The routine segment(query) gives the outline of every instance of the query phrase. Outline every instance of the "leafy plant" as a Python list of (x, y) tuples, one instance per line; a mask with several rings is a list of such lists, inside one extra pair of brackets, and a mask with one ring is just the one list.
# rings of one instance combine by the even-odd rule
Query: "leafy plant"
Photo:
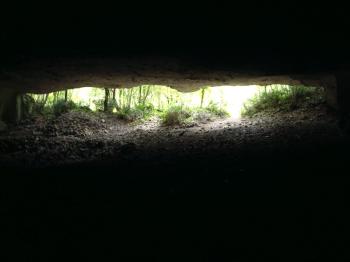
[(184, 106), (171, 106), (165, 111), (164, 112), (161, 117), (162, 119), (162, 123), (167, 126), (182, 125), (186, 123), (188, 119), (192, 116), (192, 112), (187, 108), (182, 107)]
[(318, 88), (314, 88), (302, 86), (274, 85), (267, 87), (245, 103), (241, 112), (243, 116), (252, 116), (259, 112), (271, 110), (285, 111), (289, 111), (297, 109), (309, 102), (321, 102), (323, 98), (322, 91)]
[(223, 107), (216, 103), (212, 102), (211, 101), (207, 107), (205, 107), (205, 111), (206, 111), (211, 114), (218, 117), (228, 117), (229, 115), (229, 114)]
[(52, 110), (53, 114), (57, 116), (70, 111), (74, 109), (76, 109), (79, 107), (72, 101), (67, 101), (67, 102), (64, 100), (58, 100), (54, 105), (53, 103)]
[(122, 108), (118, 110), (117, 109), (116, 115), (121, 119), (129, 121), (144, 120), (148, 118), (154, 114), (154, 109), (152, 105), (150, 104), (148, 105), (137, 105), (136, 107), (128, 108)]

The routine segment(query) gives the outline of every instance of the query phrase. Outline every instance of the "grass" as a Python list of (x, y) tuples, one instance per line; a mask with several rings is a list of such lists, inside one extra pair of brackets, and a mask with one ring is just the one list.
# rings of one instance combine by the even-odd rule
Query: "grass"
[(205, 111), (214, 116), (224, 118), (229, 116), (229, 114), (223, 107), (216, 103), (210, 102), (208, 106), (204, 108)]
[(115, 112), (117, 117), (123, 120), (129, 121), (129, 122), (146, 120), (150, 117), (155, 114), (155, 110), (153, 106), (151, 104), (149, 105), (138, 105), (134, 107), (126, 108), (121, 108)]
[(243, 107), (241, 114), (245, 116), (251, 117), (260, 112), (267, 111), (275, 110), (280, 111), (291, 111), (299, 108), (303, 106), (322, 102), (324, 98), (323, 92), (318, 88), (298, 86), (272, 85), (274, 86), (265, 87), (263, 91), (260, 92), (251, 99), (246, 102)]
[(189, 122), (190, 118), (192, 115), (192, 113), (190, 109), (182, 106), (171, 106), (161, 114), (161, 118), (163, 125), (167, 126), (182, 125), (183, 125)]
[(170, 107), (161, 114), (161, 117), (163, 125), (168, 126), (180, 125), (193, 124), (199, 122), (211, 121), (215, 118), (221, 118), (228, 117), (230, 114), (217, 104), (209, 103), (208, 107), (195, 107), (191, 108), (182, 106), (174, 106)]

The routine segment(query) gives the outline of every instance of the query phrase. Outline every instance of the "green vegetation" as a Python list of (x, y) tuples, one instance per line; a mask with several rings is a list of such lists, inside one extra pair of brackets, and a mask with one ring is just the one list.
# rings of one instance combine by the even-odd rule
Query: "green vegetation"
[(243, 106), (241, 113), (244, 117), (245, 116), (251, 117), (260, 112), (265, 111), (273, 110), (282, 111), (291, 111), (299, 108), (303, 106), (308, 106), (318, 104), (324, 101), (324, 95), (322, 89), (302, 86), (273, 85), (266, 87), (252, 98), (247, 101)]
[(210, 102), (208, 106), (204, 108), (205, 111), (215, 116), (220, 117), (228, 117), (229, 115), (229, 113), (222, 107), (218, 104), (216, 103)]
[(68, 90), (66, 91), (57, 92), (46, 94), (41, 95), (33, 94), (29, 94), (23, 95), (22, 100), (24, 107), (24, 112), (26, 116), (37, 115), (51, 115), (58, 116), (62, 114), (67, 112), (76, 110), (85, 111), (91, 111), (89, 107), (85, 104), (80, 102), (75, 102), (69, 99), (68, 93), (69, 94)]
[(38, 114), (50, 116), (57, 116), (70, 111), (82, 111), (101, 112), (112, 114), (121, 119), (128, 121), (143, 121), (148, 119), (153, 116), (159, 117), (162, 121), (164, 125), (180, 125), (196, 121), (206, 121), (218, 117), (227, 117), (229, 115), (224, 106), (209, 99), (211, 90), (207, 87), (196, 92), (188, 93), (181, 93), (168, 87), (145, 85), (127, 89), (87, 88), (75, 89), (44, 94), (28, 94), (23, 96), (23, 104), (28, 115), (33, 115)]
[(187, 123), (190, 123), (190, 118), (192, 115), (192, 113), (190, 109), (182, 106), (172, 106), (167, 109), (162, 115), (162, 123), (167, 126), (179, 125), (183, 125)]
[(155, 114), (155, 110), (151, 104), (149, 105), (137, 105), (134, 107), (126, 108), (122, 108), (118, 109), (115, 113), (117, 117), (124, 120), (131, 121), (142, 120), (146, 120), (150, 118), (151, 116)]
[(126, 121), (144, 121), (152, 117), (158, 117), (164, 125), (185, 125), (194, 123), (210, 121), (216, 118), (224, 118), (236, 113), (235, 117), (239, 116), (239, 109), (244, 116), (252, 116), (261, 111), (290, 111), (304, 106), (322, 102), (324, 98), (321, 89), (298, 86), (275, 85), (263, 87), (244, 87), (240, 89), (233, 87), (204, 87), (196, 92), (182, 93), (168, 87), (153, 85), (145, 85), (127, 89), (123, 88), (117, 89), (87, 87), (78, 89), (73, 89), (45, 94), (27, 94), (22, 97), (24, 111), (26, 116), (38, 114), (49, 116), (57, 116), (72, 111), (88, 111), (92, 113), (99, 112), (112, 115)]
[(224, 109), (217, 104), (211, 102), (208, 106), (204, 107), (191, 107), (193, 108), (182, 106), (173, 106), (164, 111), (162, 115), (162, 123), (167, 126), (178, 125), (183, 125), (190, 124), (198, 122), (203, 122), (210, 121), (216, 118), (221, 118), (228, 117), (229, 113)]

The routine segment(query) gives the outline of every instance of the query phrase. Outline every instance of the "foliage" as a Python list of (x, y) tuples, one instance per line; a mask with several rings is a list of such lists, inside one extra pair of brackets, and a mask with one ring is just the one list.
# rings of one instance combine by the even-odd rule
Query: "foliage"
[(39, 105), (39, 104), (35, 102), (35, 101), (31, 96), (27, 95), (23, 95), (22, 97), (23, 111), (25, 116), (29, 116), (33, 114), (33, 112), (36, 112)]
[(191, 108), (182, 106), (183, 105), (176, 106), (172, 106), (163, 112), (162, 116), (162, 120), (163, 124), (167, 126), (180, 125), (190, 124), (192, 123), (209, 121), (215, 118), (219, 117), (221, 118), (229, 116), (228, 112), (218, 105), (214, 103), (209, 103), (208, 107), (201, 108), (203, 107), (195, 107)]
[[(30, 95), (26, 95), (26, 99), (30, 113), (52, 115), (56, 116), (72, 110), (97, 111), (115, 115), (120, 118), (129, 121), (138, 121), (147, 119), (152, 116), (156, 116), (161, 118), (165, 124), (181, 124), (189, 122), (207, 121), (217, 117), (225, 117), (229, 115), (224, 109), (224, 107), (211, 101), (207, 101), (210, 93), (210, 88), (205, 87), (196, 92), (183, 94), (173, 89), (163, 86), (157, 86), (143, 85), (133, 88), (122, 88), (118, 89), (98, 88), (84, 88), (64, 91), (60, 91), (47, 94), (38, 95), (34, 94)], [(188, 107), (184, 107), (185, 103)]]
[(27, 117), (34, 114), (43, 114), (48, 99), (48, 95), (37, 95), (33, 96), (26, 94), (22, 96), (22, 100), (23, 110), (24, 113)]
[(211, 102), (205, 107), (196, 107), (191, 109), (192, 117), (193, 122), (203, 122), (210, 121), (216, 118), (224, 118), (229, 116), (229, 113), (221, 106), (216, 103), (212, 102)]
[(181, 125), (185, 124), (189, 120), (192, 115), (192, 114), (191, 110), (182, 106), (172, 106), (165, 110), (161, 116), (162, 122), (164, 125), (168, 126)]
[(245, 103), (241, 112), (243, 116), (252, 116), (259, 112), (270, 110), (286, 111), (290, 111), (299, 108), (303, 105), (308, 102), (321, 102), (323, 95), (321, 89), (302, 86), (273, 85), (268, 87), (267, 87)]
[(154, 109), (152, 105), (137, 105), (136, 107), (132, 108), (122, 108), (117, 111), (116, 114), (119, 118), (125, 120), (129, 121), (144, 120), (148, 118), (154, 113)]
[(205, 109), (206, 111), (211, 114), (218, 117), (228, 117), (229, 115), (229, 114), (224, 108), (224, 107), (219, 105), (219, 104), (212, 102), (211, 101), (207, 107), (205, 107)]
[(64, 100), (58, 100), (58, 101), (54, 103), (52, 107), (52, 111), (54, 115), (58, 116), (64, 113), (66, 113), (73, 110), (78, 108), (78, 105), (76, 104), (72, 101), (67, 101), (67, 102)]
[[(143, 85), (132, 88), (84, 88), (55, 92), (47, 94), (36, 94), (24, 95), (22, 99), (24, 107), (24, 112), (29, 115), (33, 114), (58, 115), (68, 112), (72, 110), (95, 111), (103, 112), (109, 114), (114, 114), (118, 117), (127, 121), (142, 121), (154, 116), (160, 117), (164, 125), (181, 125), (189, 123), (203, 122), (212, 120), (219, 117), (222, 118), (229, 116), (226, 104), (222, 103), (224, 95), (209, 87), (203, 87), (198, 91), (190, 93), (181, 93), (169, 87), (153, 85)], [(245, 103), (241, 113), (245, 116), (252, 116), (259, 112), (267, 110), (283, 110), (287, 111), (296, 109), (307, 104), (318, 103), (323, 101), (325, 95), (317, 88), (308, 88), (301, 86), (274, 85), (265, 87), (259, 93)]]
[(104, 111), (104, 99), (96, 99), (92, 100), (92, 101), (95, 106), (95, 111), (99, 111), (100, 112)]

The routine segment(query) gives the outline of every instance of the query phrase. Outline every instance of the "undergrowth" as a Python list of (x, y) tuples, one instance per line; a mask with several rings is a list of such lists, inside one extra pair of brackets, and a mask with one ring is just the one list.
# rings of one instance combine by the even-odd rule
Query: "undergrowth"
[(170, 107), (161, 114), (161, 117), (163, 125), (168, 126), (181, 125), (192, 124), (200, 122), (210, 121), (217, 117), (221, 118), (228, 117), (230, 114), (217, 104), (213, 103), (209, 103), (208, 107), (196, 107), (192, 108), (183, 106), (182, 105), (178, 106), (174, 106)]
[(153, 106), (151, 104), (147, 105), (136, 105), (135, 107), (125, 108), (119, 108), (115, 113), (118, 118), (128, 121), (132, 122), (133, 121), (140, 121), (149, 119), (152, 115), (154, 115), (155, 110)]
[[(210, 121), (216, 118), (224, 118), (230, 116), (226, 109), (225, 103), (214, 103), (211, 96), (211, 92), (214, 92), (209, 88), (203, 88), (189, 97), (183, 96), (176, 91), (171, 89), (165, 89), (155, 86), (140, 86), (135, 88), (125, 89), (98, 89), (90, 90), (90, 98), (87, 100), (75, 98), (73, 91), (60, 91), (47, 94), (35, 95), (23, 95), (24, 112), (28, 115), (39, 114), (51, 117), (55, 117), (71, 111), (78, 111), (99, 112), (112, 115), (129, 122), (141, 122), (153, 117), (159, 118), (163, 125), (167, 126), (192, 124)], [(289, 111), (297, 109), (303, 106), (322, 102), (324, 98), (322, 91), (318, 88), (311, 88), (302, 86), (273, 85), (265, 87), (256, 95), (245, 103), (241, 112), (242, 115), (250, 117), (262, 111)], [(199, 98), (198, 102), (192, 103), (195, 97)]]
[(251, 117), (260, 112), (273, 110), (276, 111), (286, 111), (286, 112), (295, 110), (303, 106), (310, 106), (324, 102), (324, 95), (322, 89), (319, 88), (300, 86), (273, 85), (265, 87), (256, 95), (252, 98), (247, 101), (244, 105), (241, 112), (242, 116), (246, 116)]

